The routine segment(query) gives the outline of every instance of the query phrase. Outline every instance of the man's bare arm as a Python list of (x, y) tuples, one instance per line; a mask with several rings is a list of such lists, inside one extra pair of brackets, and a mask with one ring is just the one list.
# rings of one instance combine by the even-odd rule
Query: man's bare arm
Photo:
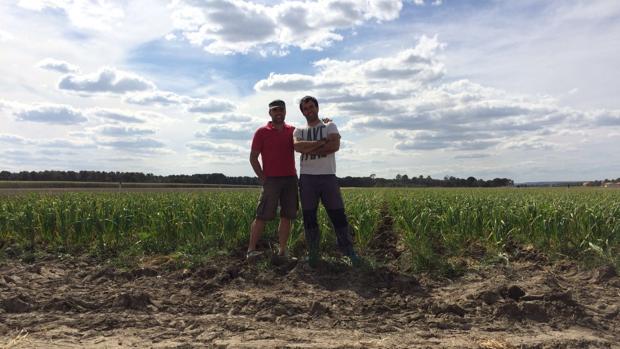
[(260, 163), (258, 159), (260, 153), (256, 151), (252, 150), (250, 154), (250, 162), (253, 169), (258, 178), (260, 183), (263, 184), (265, 179), (265, 177)]
[(341, 138), (340, 134), (334, 133), (328, 135), (326, 139), (326, 143), (322, 146), (318, 148), (314, 151), (310, 152), (311, 155), (318, 155), (322, 156), (337, 152), (340, 146), (340, 138)]
[(313, 141), (308, 141), (300, 140), (296, 138), (294, 138), (294, 147), (295, 151), (306, 154), (315, 151), (325, 144), (326, 142), (325, 140)]

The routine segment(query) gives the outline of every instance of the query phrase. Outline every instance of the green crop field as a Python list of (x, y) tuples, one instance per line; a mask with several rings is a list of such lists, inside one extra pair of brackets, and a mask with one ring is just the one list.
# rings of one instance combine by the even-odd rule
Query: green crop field
[[(620, 190), (606, 189), (509, 189), (347, 189), (343, 191), (349, 219), (355, 233), (356, 246), (362, 255), (377, 254), (376, 248), (386, 236), (385, 229), (397, 237), (400, 259), (414, 271), (451, 270), (466, 261), (508, 261), (508, 254), (515, 249), (539, 251), (552, 258), (565, 257), (589, 263), (605, 263), (620, 264)], [(17, 251), (30, 252), (94, 253), (140, 255), (151, 254), (204, 255), (223, 253), (245, 248), (259, 190), (230, 191), (194, 193), (80, 193), (32, 194), (0, 197), (0, 249), (4, 255)], [(322, 249), (327, 255), (335, 249), (335, 239), (325, 212), (321, 209), (319, 219), (323, 234)], [(297, 255), (304, 252), (303, 230), (300, 218), (295, 224), (289, 242), (292, 251)], [(276, 221), (268, 225), (264, 238), (268, 241), (275, 241)]]

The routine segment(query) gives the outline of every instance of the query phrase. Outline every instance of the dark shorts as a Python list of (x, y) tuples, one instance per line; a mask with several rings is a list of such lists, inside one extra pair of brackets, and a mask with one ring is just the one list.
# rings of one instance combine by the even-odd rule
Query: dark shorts
[(318, 208), (319, 199), (323, 204), (327, 210), (344, 209), (344, 205), (336, 175), (309, 175), (301, 174), (299, 182), (299, 188), (302, 208), (304, 211), (309, 210), (314, 210)]
[(267, 177), (263, 186), (256, 212), (256, 218), (261, 220), (268, 221), (274, 219), (276, 215), (278, 202), (280, 207), (280, 216), (291, 219), (296, 219), (298, 208), (298, 181), (296, 176), (287, 176), (285, 177)]

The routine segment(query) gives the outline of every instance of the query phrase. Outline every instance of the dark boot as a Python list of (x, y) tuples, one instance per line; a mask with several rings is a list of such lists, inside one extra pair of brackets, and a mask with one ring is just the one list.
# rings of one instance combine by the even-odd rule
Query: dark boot
[(305, 229), (305, 236), (308, 249), (308, 263), (312, 268), (316, 268), (320, 260), (320, 232), (318, 228), (312, 229)]
[(338, 242), (338, 246), (341, 252), (350, 259), (353, 266), (357, 267), (361, 265), (362, 261), (358, 255), (355, 252), (353, 245), (353, 240), (352, 235), (350, 230), (350, 226), (346, 225), (348, 226), (341, 228), (335, 230), (337, 237)]

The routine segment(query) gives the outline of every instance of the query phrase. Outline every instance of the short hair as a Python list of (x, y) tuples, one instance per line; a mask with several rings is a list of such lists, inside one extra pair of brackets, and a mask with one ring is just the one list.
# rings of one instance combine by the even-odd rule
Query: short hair
[(318, 102), (316, 98), (312, 96), (304, 96), (300, 101), (300, 105), (299, 103), (300, 110), (304, 111), (302, 109), (303, 104), (307, 103), (308, 101), (312, 101), (317, 108), (318, 108)]

